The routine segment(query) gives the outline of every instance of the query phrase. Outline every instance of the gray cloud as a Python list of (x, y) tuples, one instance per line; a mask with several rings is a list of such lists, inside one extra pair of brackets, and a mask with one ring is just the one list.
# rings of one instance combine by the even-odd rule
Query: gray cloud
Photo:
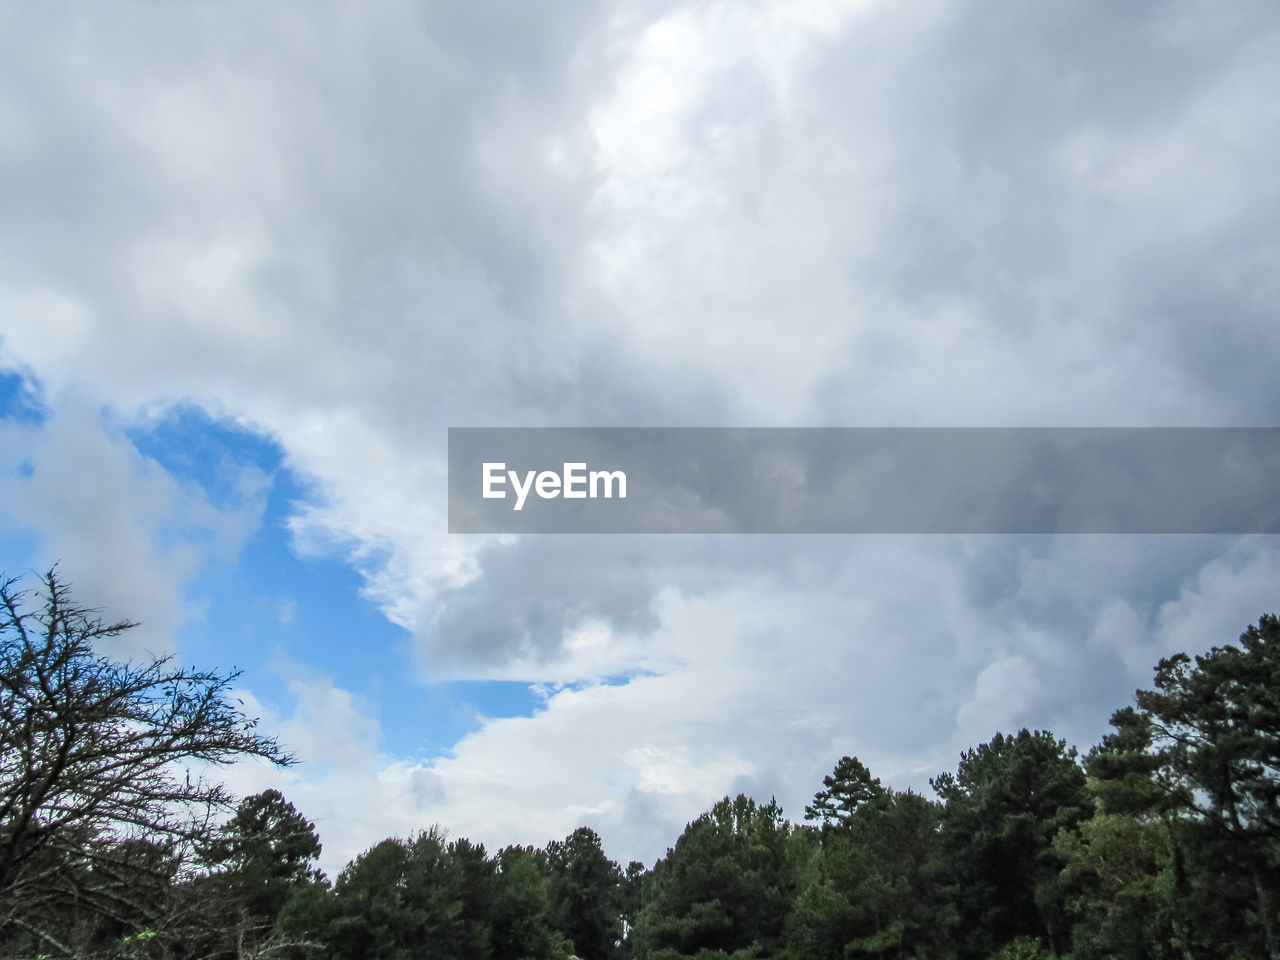
[[(64, 403), (76, 395), (122, 419), (183, 399), (265, 431), (314, 485), (294, 524), (297, 546), (344, 556), (366, 576), (370, 597), (413, 632), (429, 675), (512, 676), (551, 683), (642, 674), (613, 687), (560, 689), (544, 714), (484, 730), (434, 767), (430, 790), (391, 758), (378, 775), (405, 790), (403, 820), (475, 810), (530, 842), (568, 833), (570, 814), (640, 839), (627, 820), (678, 826), (734, 783), (779, 790), (793, 815), (841, 752), (864, 754), (878, 774), (917, 785), (995, 725), (1038, 724), (1087, 741), (1163, 650), (1228, 641), (1274, 597), (1274, 542), (1207, 538), (738, 538), (450, 540), (443, 531), (446, 426), (1273, 425), (1277, 408), (1275, 105), (1280, 16), (1264, 3), (1081, 5), (991, 11), (974, 3), (888, 4), (421, 5), (390, 1), (371, 5), (67, 8), (6, 6), (0, 14), (0, 362), (42, 380), (59, 416), (22, 443), (67, 482), (36, 491), (9, 476), (9, 521), (83, 546), (85, 562), (129, 580), (99, 585), (166, 630), (182, 618), (174, 603), (149, 615), (141, 591), (159, 564), (149, 529), (193, 516), (213, 529), (237, 525), (146, 470)], [(520, 826), (498, 804), (510, 786), (469, 778), (492, 757), (518, 755), (593, 798), (568, 812), (563, 789), (542, 783), (537, 817)], [(95, 502), (65, 465), (86, 456), (103, 465), (102, 508), (84, 525), (65, 504)]]

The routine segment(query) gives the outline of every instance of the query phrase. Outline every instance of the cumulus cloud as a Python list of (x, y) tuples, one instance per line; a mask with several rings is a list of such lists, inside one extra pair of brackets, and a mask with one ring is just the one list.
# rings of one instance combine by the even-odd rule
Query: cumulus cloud
[(548, 697), (533, 717), (496, 718), (429, 763), (381, 754), (376, 704), (352, 701), (321, 663), (289, 676), (298, 706), (259, 704), (319, 767), (288, 782), (341, 853), (436, 819), (479, 838), (541, 842), (585, 820), (608, 830), (619, 855), (651, 855), (689, 818), (727, 789), (776, 792), (794, 815), (838, 756), (856, 752), (887, 780), (917, 787), (996, 726), (1036, 724), (1087, 744), (1163, 652), (1227, 641), (1274, 603), (1275, 545), (1269, 538), (450, 538), (445, 532), (444, 428), (456, 425), (1225, 425), (1270, 423), (1280, 405), (1274, 313), (1280, 196), (1274, 175), (1280, 16), (1258, 4), (1032, 7), (992, 14), (971, 0), (905, 4), (741, 2), (473, 6), (389, 2), (90, 9), (8, 7), (0, 16), (5, 86), (0, 98), (0, 362), (44, 384), (54, 415), (44, 424), (5, 428), (4, 516), (65, 562), (83, 597), (107, 596), (154, 629), (146, 643), (164, 646), (186, 616), (181, 587), (209, 552), (234, 557), (262, 502), (248, 473), (243, 510), (221, 510), (138, 455), (119, 430), (181, 401), (267, 434), (308, 487), (289, 524), (299, 555), (340, 558), (362, 574), (367, 598), (415, 638), (408, 665), (426, 679), (501, 678), (544, 684)]
[[(310, 815), (320, 820), (330, 870), (383, 837), (436, 823), (491, 845), (543, 843), (586, 823), (601, 832), (611, 857), (653, 862), (687, 823), (723, 795), (744, 791), (763, 801), (775, 796), (795, 819), (841, 755), (856, 754), (889, 784), (930, 794), (928, 779), (956, 765), (960, 751), (1022, 726), (1047, 728), (1084, 750), (1102, 738), (1110, 712), (1127, 704), (1134, 688), (1149, 686), (1152, 666), (1162, 654), (1229, 641), (1264, 609), (1274, 591), (1277, 551), (1265, 540), (1231, 548), (1225, 560), (1195, 538), (1148, 537), (1114, 558), (1107, 537), (1082, 546), (1072, 538), (1022, 542), (1011, 561), (1014, 573), (980, 602), (959, 558), (1010, 538), (870, 538), (861, 544), (816, 537), (787, 551), (789, 573), (781, 582), (766, 568), (742, 576), (736, 586), (689, 596), (672, 587), (660, 593), (653, 612), (660, 625), (644, 646), (651, 669), (609, 683), (596, 678), (543, 686), (543, 700), (528, 717), (489, 717), (442, 756), (409, 759), (382, 752), (375, 705), (354, 701), (334, 679), (288, 668), (294, 706), (261, 710), (303, 761), (296, 769), (247, 780), (246, 786), (278, 785)], [(1169, 599), (1144, 598), (1142, 558), (1178, 553), (1184, 576), (1169, 578)], [(1076, 581), (1083, 554), (1108, 570), (1110, 602)], [(1177, 629), (1199, 609), (1221, 610), (1223, 634)], [(1205, 596), (1232, 566), (1243, 573), (1226, 604)], [(628, 646), (598, 624), (600, 647), (616, 656)], [(582, 651), (569, 665), (587, 677), (594, 660)], [(367, 807), (374, 790), (382, 800), (376, 812)]]
[(78, 396), (58, 401), (58, 414), (40, 425), (4, 425), (0, 467), (0, 516), (8, 530), (35, 537), (34, 565), (40, 573), (56, 566), (61, 579), (71, 586), (78, 604), (124, 612), (140, 626), (116, 638), (113, 653), (127, 656), (171, 651), (178, 627), (200, 613), (184, 597), (189, 580), (205, 565), (233, 564), (246, 538), (258, 528), (265, 504), (267, 478), (254, 467), (238, 467), (233, 483), (239, 503), (215, 508), (199, 486), (181, 483), (156, 462), (141, 455), (119, 428)]

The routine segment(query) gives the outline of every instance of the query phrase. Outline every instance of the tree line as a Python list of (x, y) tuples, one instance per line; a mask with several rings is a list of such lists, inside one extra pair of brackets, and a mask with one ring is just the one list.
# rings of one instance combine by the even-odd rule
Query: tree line
[(187, 772), (192, 760), (217, 765), (251, 754), (285, 765), (293, 760), (246, 718), (228, 692), (236, 675), (181, 670), (162, 658), (138, 665), (101, 657), (93, 644), (130, 628), (74, 606), (53, 572), (33, 598), (8, 581), (0, 591), (0, 957), (408, 960), (419, 958), (486, 960), (830, 960), (855, 958), (1195, 960), (1280, 957), (1280, 619), (1265, 614), (1232, 644), (1160, 660), (1151, 685), (1111, 717), (1111, 731), (1083, 756), (1046, 730), (1001, 734), (961, 754), (957, 768), (931, 779), (932, 797), (887, 787), (854, 755), (840, 758), (796, 824), (773, 802), (728, 796), (691, 822), (652, 868), (609, 860), (596, 833), (585, 826), (543, 848), (511, 846), (493, 852), (435, 827), (378, 843), (352, 860), (332, 882), (314, 867), (322, 847), (314, 826), (276, 790), (234, 801), (220, 786)]

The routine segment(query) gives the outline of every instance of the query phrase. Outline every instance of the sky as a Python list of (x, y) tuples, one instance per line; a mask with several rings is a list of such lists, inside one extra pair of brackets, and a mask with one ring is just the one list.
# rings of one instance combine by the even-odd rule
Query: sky
[(999, 731), (1044, 728), (1087, 750), (1164, 655), (1231, 642), (1262, 613), (1280, 611), (1280, 544), (1275, 536), (448, 535), (446, 512), (448, 427), (1280, 426), (1280, 178), (1280, 7), (1265, 1), (989, 5), (958, 0), (522, 3), (297, 2), (0, 4), (0, 570), (30, 578), (56, 563), (78, 601), (142, 625), (119, 638), (116, 657), (175, 651), (186, 664), (240, 670), (235, 692), (300, 761), (286, 770), (245, 763), (222, 773), (242, 795), (275, 786), (318, 826), (329, 874), (376, 841), (438, 824), (488, 846), (547, 843), (587, 824), (613, 859), (655, 861), (690, 820), (727, 793), (776, 798), (795, 820), (841, 755), (858, 755), (887, 785), (929, 792), (928, 780)]

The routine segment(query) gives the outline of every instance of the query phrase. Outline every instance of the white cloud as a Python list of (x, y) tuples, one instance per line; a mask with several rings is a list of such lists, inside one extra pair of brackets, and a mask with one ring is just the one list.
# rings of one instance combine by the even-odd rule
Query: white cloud
[(973, 699), (963, 705), (957, 714), (957, 726), (966, 735), (969, 742), (978, 743), (988, 739), (991, 731), (1015, 730), (1027, 724), (1028, 718), (1034, 716), (1033, 706), (1042, 693), (1041, 683), (1034, 666), (1024, 657), (1012, 656), (998, 660), (987, 667), (977, 677)]
[[(348, 553), (366, 576), (371, 596), (431, 650), (454, 641), (430, 633), (431, 609), (478, 570), (478, 545), (445, 538), (441, 510), (444, 427), (461, 423), (1210, 423), (1269, 408), (1257, 349), (1236, 353), (1250, 390), (1192, 346), (1203, 323), (1179, 320), (1172, 353), (1149, 342), (1193, 261), (1219, 263), (1213, 289), (1187, 290), (1215, 315), (1235, 315), (1242, 337), (1268, 335), (1254, 295), (1266, 258), (1208, 256), (1234, 242), (1244, 253), (1275, 198), (1225, 186), (1269, 183), (1267, 125), (1257, 121), (1275, 30), (1216, 19), (1203, 49), (1188, 51), (1169, 38), (1204, 31), (1176, 16), (1120, 22), (1114, 37), (1073, 51), (1059, 37), (1088, 33), (1089, 11), (1010, 18), (996, 52), (964, 5), (758, 3), (521, 13), (501, 32), (460, 12), (423, 14), (394, 2), (357, 14), (338, 6), (207, 12), (195, 31), (180, 12), (64, 21), (42, 14), (11, 69), (45, 107), (15, 158), (13, 183), (33, 197), (75, 187), (68, 202), (92, 214), (73, 232), (47, 202), (12, 205), (25, 248), (6, 273), (5, 355), (54, 385), (79, 377), (124, 411), (185, 397), (268, 432), (317, 487), (293, 526), (302, 545)], [(1213, 164), (1212, 196), (1199, 192), (1201, 161)], [(1008, 52), (1025, 46), (1043, 59), (1031, 68)]]
[(1197, 653), (1235, 642), (1241, 633), (1263, 613), (1280, 613), (1280, 552), (1273, 538), (1255, 537), (1240, 540), (1184, 581), (1177, 597), (1163, 604), (1157, 613), (1155, 627), (1155, 649), (1161, 657), (1180, 652)]
[[(1032, 723), (1087, 741), (1163, 652), (1231, 640), (1268, 605), (1277, 570), (1271, 542), (1203, 539), (450, 538), (444, 531), (444, 429), (451, 425), (1235, 424), (1269, 422), (1280, 403), (1276, 376), (1275, 86), (1280, 20), (1274, 13), (1081, 4), (1028, 8), (994, 21), (971, 3), (716, 3), (469, 7), (389, 3), (126, 7), (109, 15), (47, 7), (8, 13), (0, 110), (0, 358), (45, 384), (56, 416), (41, 428), (6, 428), (6, 461), (29, 460), (35, 474), (6, 473), (1, 491), (8, 524), (34, 531), (88, 600), (100, 597), (148, 623), (147, 642), (165, 646), (185, 617), (181, 590), (209, 552), (230, 558), (256, 522), (255, 506), (229, 514), (136, 455), (118, 427), (183, 400), (269, 434), (309, 486), (290, 526), (301, 554), (341, 556), (364, 575), (367, 597), (416, 636), (415, 667), (430, 677), (523, 679), (550, 691), (535, 717), (495, 719), (428, 765), (378, 754), (377, 704), (352, 701), (322, 661), (291, 679), (300, 706), (271, 715), (317, 766), (287, 776), (293, 798), (344, 859), (365, 843), (436, 820), (494, 842), (540, 842), (594, 820), (622, 856), (655, 854), (687, 820), (726, 790), (776, 791), (794, 815), (839, 755), (857, 751), (879, 776), (917, 786), (998, 725)], [(199, 548), (173, 531), (193, 526), (209, 538)]]
[(3, 430), (3, 464), (0, 468), (0, 515), (8, 529), (37, 537), (33, 563), (41, 573), (56, 564), (62, 581), (70, 586), (76, 603), (137, 620), (139, 627), (118, 637), (112, 652), (128, 655), (172, 650), (177, 628), (200, 612), (186, 604), (185, 589), (195, 574), (208, 564), (233, 564), (245, 539), (258, 528), (265, 503), (265, 478), (254, 468), (242, 468), (237, 481), (240, 505), (215, 509), (196, 485), (180, 483), (153, 460), (141, 456), (117, 425), (103, 418), (82, 396), (66, 395), (54, 401), (59, 413), (41, 426), (6, 426)]

